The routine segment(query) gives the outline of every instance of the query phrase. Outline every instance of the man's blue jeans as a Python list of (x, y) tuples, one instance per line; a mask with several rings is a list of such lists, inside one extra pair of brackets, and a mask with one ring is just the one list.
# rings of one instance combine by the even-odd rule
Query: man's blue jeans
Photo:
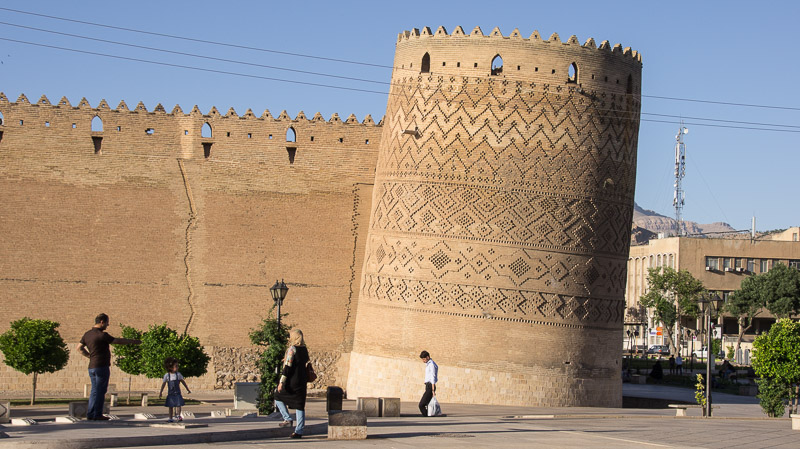
[[(297, 423), (295, 429), (295, 433), (300, 435), (304, 434), (303, 433), (305, 422), (305, 415), (304, 410), (296, 410)], [(286, 404), (282, 401), (276, 400), (275, 403), (284, 420), (291, 421), (291, 416), (288, 411)]]
[(103, 410), (105, 395), (107, 391), (110, 375), (110, 367), (101, 367), (99, 368), (88, 369), (92, 387), (87, 410), (87, 419), (94, 419), (103, 416)]

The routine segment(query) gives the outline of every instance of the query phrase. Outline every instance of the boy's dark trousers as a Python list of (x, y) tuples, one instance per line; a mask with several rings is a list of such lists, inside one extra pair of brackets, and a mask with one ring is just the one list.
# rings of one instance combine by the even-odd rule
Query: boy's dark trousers
[(434, 388), (430, 382), (425, 382), (425, 392), (422, 397), (419, 403), (419, 408), (422, 416), (428, 416), (427, 407), (433, 397)]

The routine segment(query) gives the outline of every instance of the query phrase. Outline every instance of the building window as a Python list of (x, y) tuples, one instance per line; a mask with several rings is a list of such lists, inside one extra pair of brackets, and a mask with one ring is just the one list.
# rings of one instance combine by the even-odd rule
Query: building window
[(429, 73), (430, 71), (430, 57), (429, 53), (425, 53), (423, 56), (421, 64), (421, 69), (420, 73)]
[(573, 62), (569, 67), (568, 70), (568, 82), (571, 83), (577, 83), (578, 79), (578, 71), (577, 64)]
[(760, 262), (760, 273), (764, 273), (768, 272), (768, 260), (766, 259), (761, 259)]
[(674, 269), (675, 268), (674, 261), (674, 256), (675, 255), (671, 254), (669, 256), (669, 267)]
[(789, 260), (788, 266), (791, 268), (794, 268), (800, 270), (800, 260)]
[[(798, 237), (799, 237), (798, 233), (793, 233), (792, 236), (792, 241), (798, 241)], [(1, 125), (1, 120), (0, 123)]]
[(213, 136), (213, 132), (212, 128), (208, 122), (206, 122), (202, 125), (201, 130), (201, 137), (204, 138), (212, 138)]
[(500, 55), (498, 53), (493, 59), (491, 63), (491, 75), (498, 75), (502, 73), (503, 69), (503, 61)]
[(734, 261), (734, 267), (737, 268), (737, 269), (742, 267), (742, 259), (738, 258), (735, 258)]
[(719, 262), (717, 257), (706, 257), (706, 268), (709, 270), (718, 270), (719, 266), (718, 264)]
[(732, 292), (730, 291), (721, 291), (722, 295), (721, 295), (725, 303), (727, 303)]
[(723, 259), (723, 268), (724, 270), (729, 271), (732, 267), (732, 258), (726, 257), (724, 258)]
[(755, 260), (753, 259), (747, 259), (747, 271), (751, 273), (755, 272)]

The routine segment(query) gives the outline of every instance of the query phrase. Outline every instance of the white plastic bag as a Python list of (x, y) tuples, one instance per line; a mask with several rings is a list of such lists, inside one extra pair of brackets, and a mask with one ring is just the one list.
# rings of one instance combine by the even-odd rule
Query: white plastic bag
[(427, 407), (428, 416), (437, 416), (442, 414), (440, 406), (435, 396), (434, 396), (429, 403)]

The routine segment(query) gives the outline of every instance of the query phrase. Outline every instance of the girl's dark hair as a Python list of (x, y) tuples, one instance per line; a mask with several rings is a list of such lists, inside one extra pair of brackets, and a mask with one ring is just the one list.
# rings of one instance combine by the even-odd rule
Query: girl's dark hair
[(164, 368), (168, 371), (174, 366), (179, 363), (178, 359), (173, 357), (167, 357), (164, 362)]

